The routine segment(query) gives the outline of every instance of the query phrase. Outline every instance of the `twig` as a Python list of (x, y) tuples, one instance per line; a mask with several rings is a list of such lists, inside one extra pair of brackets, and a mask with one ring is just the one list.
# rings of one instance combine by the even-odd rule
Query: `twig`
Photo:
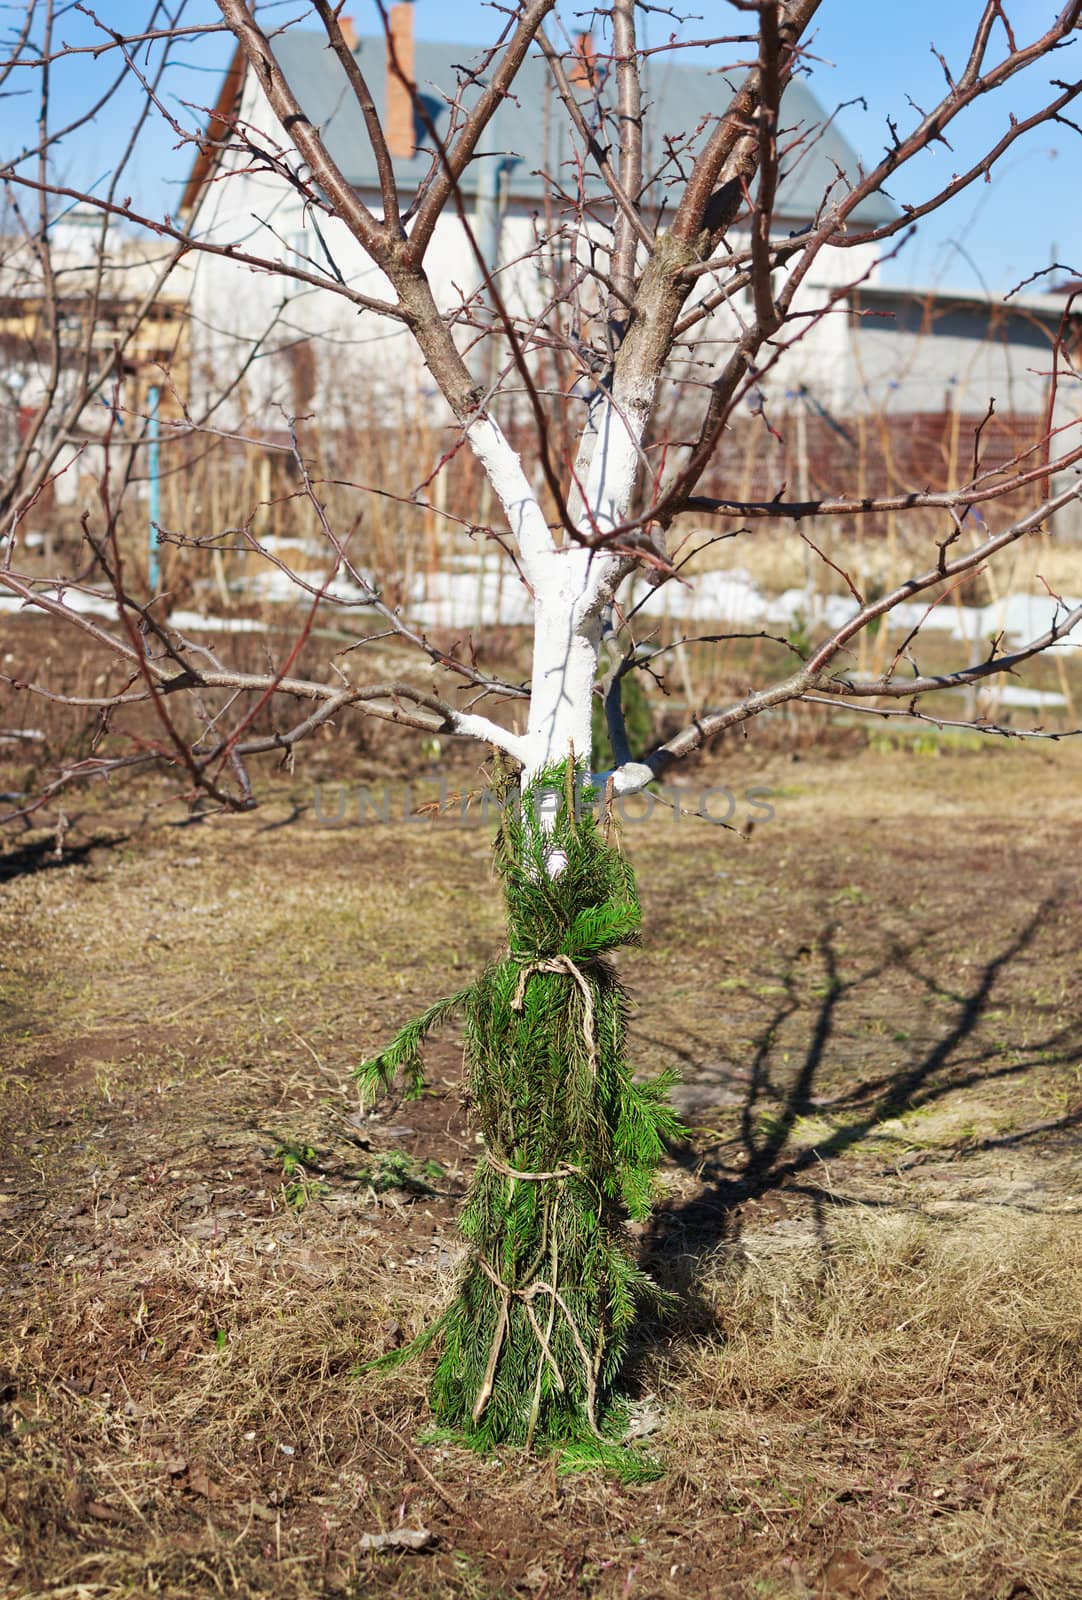
[(456, 1498), (433, 1474), (407, 1440), (387, 1421), (379, 1417), (371, 1407), (366, 1407), (367, 1412), (377, 1426), (392, 1437), (444, 1503), (457, 1515), (463, 1518), (477, 1532), (483, 1531), (482, 1526), (461, 1501)]

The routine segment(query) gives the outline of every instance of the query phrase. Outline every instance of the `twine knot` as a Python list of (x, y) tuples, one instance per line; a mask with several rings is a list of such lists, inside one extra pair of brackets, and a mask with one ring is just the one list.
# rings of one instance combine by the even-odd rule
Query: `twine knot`
[(590, 984), (573, 958), (564, 954), (558, 954), (552, 957), (527, 960), (521, 967), (514, 996), (511, 1003), (513, 1011), (521, 1013), (524, 1006), (526, 985), (530, 976), (537, 972), (561, 973), (573, 980), (579, 986), (583, 1002), (583, 1031), (591, 1074), (596, 1076), (598, 1063), (595, 1033), (593, 996)]

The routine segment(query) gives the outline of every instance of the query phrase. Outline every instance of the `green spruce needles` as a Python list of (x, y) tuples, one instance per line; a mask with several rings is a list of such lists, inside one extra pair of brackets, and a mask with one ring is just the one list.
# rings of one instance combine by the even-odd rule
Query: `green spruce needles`
[[(655, 1197), (655, 1172), (665, 1141), (682, 1130), (666, 1099), (671, 1073), (645, 1085), (633, 1083), (625, 1054), (627, 999), (606, 953), (637, 938), (641, 916), (631, 868), (582, 801), (593, 801), (569, 763), (541, 774), (514, 811), (505, 810), (498, 847), (508, 918), (508, 955), (485, 971), (474, 985), (431, 1007), (357, 1072), (367, 1091), (386, 1088), (400, 1075), (414, 1093), (424, 1085), (420, 1051), (426, 1033), (453, 1011), (463, 1016), (469, 1103), (485, 1144), (459, 1225), (470, 1246), (453, 1303), (417, 1344), (439, 1340), (441, 1351), (430, 1389), (436, 1421), (480, 1448), (499, 1443), (564, 1445), (603, 1460), (617, 1420), (614, 1389), (640, 1302), (660, 1299), (656, 1284), (637, 1266), (625, 1221), (646, 1219)], [(555, 814), (543, 828), (537, 819), (546, 801)]]

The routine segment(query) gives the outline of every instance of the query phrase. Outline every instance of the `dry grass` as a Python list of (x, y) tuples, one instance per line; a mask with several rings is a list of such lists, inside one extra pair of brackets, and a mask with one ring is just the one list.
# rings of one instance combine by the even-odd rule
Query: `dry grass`
[(709, 1440), (726, 1459), (733, 1505), (790, 1531), (795, 1517), (805, 1536), (835, 1520), (852, 1523), (858, 1511), (895, 1596), (1031, 1596), (1052, 1600), (1082, 1592), (1082, 1444), (1076, 1423), (1082, 1398), (1082, 1230), (1076, 1215), (1053, 1218), (1005, 1212), (946, 1223), (923, 1216), (832, 1213), (818, 1232), (799, 1239), (758, 1232), (707, 1264), (700, 1292), (712, 1308), (721, 1336), (703, 1340), (674, 1370), (670, 1399), (681, 1415), (673, 1431), (681, 1460), (702, 1461)]
[[(930, 761), (899, 751), (793, 762), (751, 749), (729, 756), (718, 782), (771, 784), (779, 816), (750, 841), (664, 817), (624, 835), (644, 888), (646, 939), (622, 968), (639, 1001), (633, 1048), (646, 1073), (678, 1060), (696, 1100), (696, 1140), (666, 1174), (670, 1192), (649, 1249), (674, 1281), (694, 1289), (676, 1323), (646, 1336), (633, 1377), (664, 1478), (636, 1488), (595, 1475), (557, 1480), (551, 1465), (510, 1451), (491, 1461), (422, 1437), (428, 1362), (361, 1377), (358, 1364), (411, 1336), (447, 1291), (456, 1204), (476, 1146), (453, 1090), (458, 1065), (449, 1041), (432, 1056), (434, 1095), (360, 1125), (347, 1069), (405, 1018), (500, 947), (498, 898), (482, 829), (315, 825), (299, 777), (253, 818), (174, 827), (114, 817), (109, 838), (66, 866), (32, 862), (3, 888), (6, 1163), (0, 1179), (1, 1250), (12, 1283), (0, 1306), (0, 1591), (20, 1598), (233, 1595), (242, 1600), (494, 1600), (498, 1596), (641, 1600), (1069, 1600), (1082, 1595), (1079, 1100), (1078, 913), (1072, 874), (1079, 756), (1011, 750)], [(440, 1194), (376, 1193), (355, 1174), (381, 1149), (443, 1163)], [(359, 1535), (404, 1524), (438, 1535), (431, 1555), (364, 1555)], [(310, 1202), (286, 1204), (279, 1142), (312, 1145)], [(695, 1233), (690, 1209), (708, 1200), (712, 1222)]]
[(866, 1428), (890, 1396), (899, 1406), (923, 1408), (947, 1394), (956, 1405), (995, 1404), (997, 1399), (1064, 1419), (1082, 1405), (1082, 1227), (1073, 1216), (1028, 1216), (1008, 1211), (990, 1219), (969, 1215), (964, 1226), (919, 1215), (840, 1214), (816, 1237), (795, 1246), (771, 1232), (746, 1234), (734, 1251), (705, 1266), (702, 1292), (710, 1297), (726, 1340), (716, 1374), (715, 1403), (787, 1404), (798, 1396), (826, 1419)]
[[(1075, 1221), (1012, 1217), (943, 1228), (921, 1217), (835, 1216), (816, 1240), (747, 1235), (739, 1249), (709, 1262), (701, 1285), (719, 1328), (709, 1339), (678, 1335), (675, 1357), (651, 1374), (661, 1395), (666, 1483), (639, 1493), (598, 1482), (569, 1487), (563, 1513), (593, 1519), (606, 1503), (632, 1570), (639, 1545), (650, 1595), (787, 1595), (1067, 1599), (1082, 1591), (1082, 1450), (1075, 1427), (1082, 1388), (1078, 1308), (1082, 1294), (1082, 1232)], [(49, 1347), (189, 1338), (200, 1318), (229, 1325), (228, 1348), (209, 1352), (205, 1336), (183, 1372), (166, 1375), (149, 1407), (112, 1390), (85, 1395), (48, 1385), (19, 1412), (6, 1482), (3, 1524), (29, 1557), (17, 1595), (76, 1594), (112, 1600), (133, 1592), (299, 1596), (355, 1594), (474, 1596), (511, 1593), (467, 1556), (379, 1563), (349, 1553), (349, 1530), (394, 1525), (400, 1500), (408, 1526), (446, 1522), (446, 1509), (374, 1413), (414, 1435), (421, 1377), (416, 1371), (361, 1383), (354, 1369), (364, 1338), (403, 1313), (403, 1283), (380, 1275), (352, 1285), (346, 1248), (323, 1282), (226, 1270), (223, 1257), (189, 1252), (156, 1275), (156, 1302), (175, 1308), (167, 1317), (138, 1308), (127, 1318), (86, 1292), (27, 1343), (11, 1379), (20, 1387)], [(442, 1447), (422, 1455), (452, 1501), (469, 1498), (470, 1510), (443, 1536), (459, 1548), (476, 1542), (471, 1514), (490, 1550), (529, 1516), (537, 1470), (510, 1452), (500, 1474)], [(649, 1560), (653, 1498), (680, 1530), (667, 1569)], [(568, 1559), (552, 1526), (534, 1555), (551, 1572)], [(860, 1553), (826, 1583), (822, 1551)], [(596, 1571), (583, 1592), (616, 1596), (621, 1587)], [(705, 1588), (713, 1552), (727, 1586)], [(424, 1296), (404, 1294), (419, 1312)]]
[[(637, 1493), (596, 1482), (569, 1487), (563, 1507), (592, 1519), (601, 1505), (630, 1528), (629, 1565), (652, 1524), (651, 1496), (681, 1528), (667, 1571), (648, 1561), (648, 1595), (818, 1595), (1063, 1600), (1082, 1591), (1082, 1450), (1075, 1426), (1082, 1389), (1078, 1308), (1082, 1291), (1082, 1233), (1075, 1221), (1017, 1217), (941, 1227), (924, 1218), (835, 1215), (816, 1240), (757, 1234), (707, 1265), (701, 1286), (719, 1329), (708, 1339), (678, 1336), (675, 1357), (651, 1374), (662, 1398), (665, 1483)], [(8, 1453), (3, 1525), (23, 1548), (21, 1596), (75, 1594), (113, 1599), (134, 1592), (300, 1596), (362, 1594), (466, 1596), (507, 1594), (468, 1557), (374, 1563), (349, 1553), (349, 1529), (394, 1526), (401, 1501), (407, 1524), (431, 1526), (448, 1512), (375, 1414), (414, 1435), (421, 1377), (416, 1371), (361, 1383), (355, 1374), (359, 1330), (378, 1330), (403, 1311), (403, 1285), (384, 1277), (354, 1285), (345, 1248), (325, 1281), (226, 1271), (221, 1257), (190, 1252), (157, 1273), (155, 1302), (181, 1311), (119, 1313), (85, 1292), (27, 1343), (10, 1379), (20, 1387), (48, 1346), (188, 1339), (200, 1317), (229, 1325), (228, 1348), (192, 1354), (181, 1383), (167, 1376), (150, 1407), (110, 1390), (83, 1395), (48, 1385), (16, 1415), (17, 1447)], [(497, 1475), (442, 1447), (422, 1456), (453, 1501), (466, 1498), (490, 1548), (529, 1511), (537, 1471), (510, 1452)], [(823, 1551), (860, 1553), (825, 1586)], [(535, 1555), (552, 1570), (565, 1554), (553, 1529)], [(700, 1589), (714, 1551), (728, 1586)], [(461, 1518), (449, 1541), (467, 1547), (477, 1535)], [(584, 1592), (618, 1594), (598, 1572)], [(419, 1313), (425, 1297), (405, 1294)]]
[[(699, 549), (688, 564), (688, 572), (741, 568), (767, 596), (808, 585), (810, 575), (820, 594), (847, 594), (843, 578), (818, 558), (795, 528), (762, 522), (751, 524), (750, 532), (721, 542), (703, 542), (718, 530), (686, 527), (689, 549)], [(807, 530), (809, 537), (865, 587), (875, 583), (886, 589), (937, 560), (936, 542), (945, 536), (942, 518), (926, 512), (909, 520), (899, 518), (895, 538), (854, 525), (851, 519), (827, 519), (824, 525)], [(990, 577), (982, 591), (967, 597), (979, 601), (1014, 592), (1044, 592), (1043, 579), (1056, 593), (1082, 595), (1082, 541), (1043, 533), (1030, 535), (1000, 555), (989, 569)]]
[[(365, 1563), (335, 1532), (345, 1524), (377, 1529), (386, 1524), (385, 1492), (391, 1481), (403, 1489), (401, 1469), (383, 1474), (364, 1435), (372, 1414), (356, 1366), (396, 1313), (404, 1318), (403, 1295), (388, 1276), (357, 1289), (349, 1245), (321, 1238), (318, 1253), (286, 1238), (280, 1243), (282, 1270), (266, 1267), (268, 1229), (252, 1250), (181, 1247), (149, 1271), (147, 1290), (120, 1295), (72, 1281), (41, 1324), (2, 1349), (6, 1380), (21, 1399), (6, 1412), (9, 1431), (0, 1548), (19, 1576), (17, 1595), (66, 1593), (72, 1584), (92, 1595), (230, 1593), (302, 1597), (345, 1592)], [(428, 1300), (414, 1294), (418, 1317)], [(57, 1365), (64, 1377), (42, 1378)]]

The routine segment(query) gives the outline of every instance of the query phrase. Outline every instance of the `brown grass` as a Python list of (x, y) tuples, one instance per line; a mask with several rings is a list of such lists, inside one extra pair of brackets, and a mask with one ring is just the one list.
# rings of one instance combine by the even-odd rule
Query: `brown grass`
[[(706, 542), (718, 530), (690, 520), (682, 531), (688, 538), (687, 550), (697, 549), (688, 566), (689, 573), (738, 567), (746, 570), (767, 596), (806, 586), (810, 573), (820, 594), (847, 594), (844, 579), (818, 558), (795, 528), (754, 522), (747, 533), (721, 542)], [(924, 512), (898, 521), (897, 537), (892, 541), (881, 531), (870, 531), (852, 519), (829, 519), (807, 534), (860, 584), (876, 582), (887, 588), (936, 563), (936, 542), (944, 536), (942, 514)], [(1054, 591), (1070, 595), (1082, 594), (1082, 545), (1064, 529), (1060, 534), (1033, 533), (1006, 550), (987, 568), (993, 582), (969, 597), (982, 604), (996, 593), (1043, 592), (1042, 577)]]
[[(729, 756), (713, 781), (773, 786), (778, 816), (748, 843), (665, 816), (624, 836), (643, 883), (647, 938), (622, 968), (639, 1001), (633, 1045), (645, 1072), (679, 1061), (696, 1136), (666, 1172), (667, 1196), (645, 1248), (686, 1297), (674, 1323), (645, 1331), (633, 1374), (637, 1425), (666, 1471), (645, 1488), (574, 1476), (512, 1451), (484, 1461), (445, 1443), (424, 1444), (426, 1360), (381, 1376), (358, 1367), (416, 1332), (448, 1290), (456, 1207), (476, 1146), (457, 1099), (453, 1040), (433, 1051), (431, 1096), (361, 1121), (347, 1069), (400, 1021), (500, 948), (499, 907), (483, 829), (315, 825), (298, 776), (251, 819), (87, 818), (100, 842), (65, 865), (28, 854), (0, 897), (6, 1041), (0, 1089), (7, 1158), (0, 1179), (0, 1246), (10, 1282), (0, 1307), (0, 1591), (28, 1598), (235, 1595), (247, 1600), (588, 1595), (593, 1600), (1068, 1600), (1082, 1594), (1079, 1123), (1078, 911), (1069, 869), (1076, 830), (1077, 756), (962, 752), (932, 760), (901, 750), (793, 762), (754, 746)], [(364, 1176), (380, 1151), (440, 1161), (439, 1193), (377, 1192)], [(430, 1528), (438, 1542), (427, 1554), (365, 1555), (360, 1535), (399, 1526)], [(279, 1145), (306, 1146), (307, 1204), (289, 1204)]]
[[(1082, 1232), (1074, 1219), (1006, 1218), (941, 1227), (921, 1217), (842, 1216), (815, 1238), (778, 1240), (765, 1231), (708, 1264), (701, 1286), (718, 1322), (713, 1336), (678, 1339), (675, 1356), (655, 1369), (667, 1479), (640, 1492), (586, 1479), (555, 1492), (567, 1515), (615, 1517), (628, 1571), (646, 1560), (648, 1594), (976, 1596), (1067, 1600), (1082, 1581), (1079, 1297), (1082, 1290)], [(183, 1251), (156, 1272), (154, 1306), (120, 1307), (86, 1292), (28, 1341), (8, 1380), (21, 1388), (47, 1349), (96, 1341), (122, 1367), (153, 1339), (178, 1339), (191, 1358), (160, 1385), (151, 1406), (53, 1381), (13, 1410), (2, 1526), (21, 1548), (15, 1594), (113, 1597), (136, 1593), (499, 1595), (490, 1560), (350, 1557), (343, 1530), (395, 1525), (401, 1501), (407, 1525), (442, 1523), (445, 1540), (488, 1549), (520, 1548), (543, 1473), (513, 1454), (494, 1472), (442, 1447), (422, 1455), (450, 1500), (470, 1499), (457, 1526), (376, 1414), (415, 1435), (420, 1374), (357, 1381), (358, 1331), (380, 1329), (403, 1310), (403, 1285), (384, 1277), (357, 1290), (345, 1248), (320, 1282), (240, 1275), (206, 1253)], [(675, 1574), (650, 1560), (652, 1498), (665, 1506)], [(552, 1526), (534, 1553), (543, 1571), (572, 1570)], [(211, 1352), (193, 1326), (229, 1324), (228, 1350)], [(598, 1571), (580, 1587), (599, 1596), (621, 1592)], [(822, 1586), (837, 1551), (858, 1557)], [(710, 1588), (711, 1551), (731, 1587)]]
[(702, 1341), (676, 1368), (673, 1396), (681, 1407), (673, 1432), (682, 1459), (702, 1459), (709, 1439), (725, 1458), (735, 1501), (788, 1530), (795, 1519), (805, 1538), (857, 1505), (877, 1532), (878, 1555), (891, 1575), (890, 1592), (904, 1595), (1027, 1594), (1049, 1600), (1077, 1592), (1082, 1578), (1082, 1444), (1076, 1424), (1082, 1397), (1082, 1230), (1076, 1216), (1053, 1218), (1008, 1212), (947, 1222), (918, 1215), (833, 1214), (817, 1235), (793, 1241), (763, 1231), (708, 1265), (701, 1291), (712, 1305), (720, 1335)]

